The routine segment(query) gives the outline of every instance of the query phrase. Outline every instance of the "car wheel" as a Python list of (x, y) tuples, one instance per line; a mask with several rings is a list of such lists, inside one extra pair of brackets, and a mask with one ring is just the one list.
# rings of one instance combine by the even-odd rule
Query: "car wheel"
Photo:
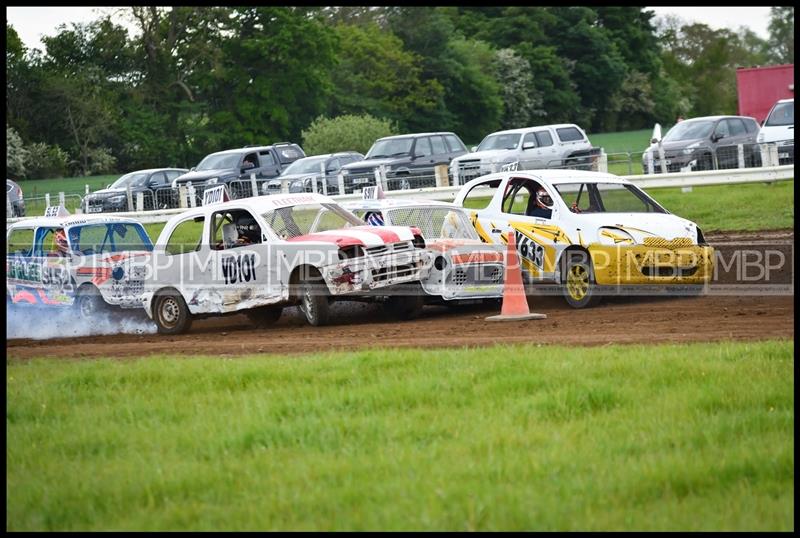
[(425, 293), (419, 283), (414, 283), (412, 286), (402, 286), (403, 294), (390, 296), (385, 304), (386, 311), (398, 319), (403, 320), (408, 320), (416, 318), (422, 313), (425, 302)]
[(300, 304), (300, 309), (309, 324), (313, 326), (322, 326), (328, 324), (330, 305), (328, 289), (321, 276), (316, 270), (312, 270), (310, 274), (300, 282), (298, 289), (298, 297)]
[(562, 292), (567, 303), (574, 308), (586, 308), (598, 303), (599, 297), (597, 293), (592, 264), (589, 254), (584, 251), (569, 251), (564, 254), (562, 270)]
[(89, 320), (101, 314), (106, 310), (107, 306), (98, 289), (91, 285), (85, 285), (78, 289), (73, 305), (79, 318), (83, 320)]
[(176, 290), (169, 290), (158, 293), (155, 298), (153, 304), (153, 319), (157, 325), (157, 329), (160, 334), (167, 334), (171, 335), (184, 333), (190, 328), (192, 319), (183, 297)]
[(245, 313), (253, 325), (257, 328), (262, 329), (272, 325), (277, 322), (281, 315), (283, 308), (279, 306), (266, 306), (247, 310)]

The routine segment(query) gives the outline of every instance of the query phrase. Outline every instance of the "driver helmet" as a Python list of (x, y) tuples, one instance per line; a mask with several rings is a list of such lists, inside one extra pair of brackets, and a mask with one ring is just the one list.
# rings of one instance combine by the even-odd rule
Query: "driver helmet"
[(544, 188), (540, 187), (536, 192), (536, 202), (538, 206), (543, 208), (548, 209), (552, 208), (553, 202), (551, 197)]
[(65, 255), (69, 253), (69, 248), (66, 233), (64, 229), (57, 229), (54, 235), (54, 242), (58, 252)]
[(242, 216), (236, 220), (236, 228), (240, 238), (246, 238), (251, 243), (256, 243), (260, 241), (259, 232), (260, 232), (259, 227), (254, 218), (250, 216)]

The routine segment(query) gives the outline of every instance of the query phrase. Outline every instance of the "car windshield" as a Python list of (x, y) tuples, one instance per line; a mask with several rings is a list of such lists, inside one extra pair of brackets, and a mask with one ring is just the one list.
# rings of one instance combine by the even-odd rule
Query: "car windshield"
[(147, 173), (137, 173), (135, 172), (124, 175), (112, 184), (110, 188), (115, 189), (123, 189), (129, 187), (139, 187), (144, 185), (148, 175)]
[(366, 156), (366, 159), (393, 157), (401, 156), (409, 154), (413, 143), (413, 138), (398, 138), (396, 139), (390, 139), (378, 140), (370, 149)]
[(515, 149), (518, 145), (522, 135), (517, 133), (513, 134), (496, 134), (487, 136), (480, 144), (477, 149), (477, 151), (491, 150), (504, 149), (508, 150)]
[(236, 168), (240, 159), (240, 154), (212, 154), (203, 159), (196, 168), (197, 171), (213, 170), (220, 169), (232, 169)]
[(447, 238), (452, 239), (472, 239), (479, 240), (477, 233), (464, 212), (459, 210), (446, 207), (408, 207), (391, 209), (387, 211), (391, 224), (399, 226), (413, 226), (419, 228), (425, 239)]
[(73, 252), (87, 255), (105, 253), (112, 253), (128, 251), (153, 251), (153, 246), (143, 226), (137, 223), (103, 223), (101, 224), (90, 224), (70, 227), (68, 231), (69, 244)]
[(263, 217), (278, 236), (284, 239), (291, 239), (304, 235), (353, 226), (363, 226), (364, 222), (351, 213), (336, 204), (322, 203), (324, 204), (314, 203), (310, 204), (303, 204), (271, 210), (264, 213)]
[(307, 158), (300, 159), (294, 162), (286, 168), (282, 175), (287, 175), (311, 173), (320, 173), (321, 165), (326, 159), (326, 157), (309, 157)]
[(670, 129), (664, 137), (662, 141), (676, 141), (698, 139), (709, 137), (714, 125), (714, 121), (684, 121), (677, 124)]
[(667, 211), (635, 185), (615, 183), (576, 183), (558, 184), (554, 186), (569, 209), (574, 213), (666, 213)]
[(793, 101), (791, 102), (777, 104), (770, 114), (764, 126), (779, 126), (794, 125), (794, 104)]

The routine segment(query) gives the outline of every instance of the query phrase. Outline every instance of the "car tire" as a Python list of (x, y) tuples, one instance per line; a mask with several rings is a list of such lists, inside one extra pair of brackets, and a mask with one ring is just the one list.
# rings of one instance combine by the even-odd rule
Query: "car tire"
[(281, 316), (283, 308), (279, 306), (266, 306), (247, 310), (245, 313), (253, 325), (257, 328), (261, 329), (269, 327), (278, 321)]
[(326, 284), (317, 270), (312, 269), (306, 277), (302, 278), (298, 286), (297, 293), (297, 298), (299, 302), (300, 310), (304, 315), (308, 323), (313, 326), (322, 326), (327, 324), (329, 320), (330, 307), (329, 292)]
[(403, 295), (393, 295), (389, 297), (385, 304), (385, 308), (388, 313), (394, 317), (401, 320), (410, 320), (419, 317), (423, 310), (425, 302), (425, 293), (419, 283), (415, 283), (409, 286), (403, 286)]
[(158, 292), (153, 301), (152, 311), (154, 320), (157, 326), (158, 333), (170, 335), (180, 334), (188, 331), (191, 325), (192, 319), (191, 315), (182, 296), (175, 290), (167, 290)]
[(597, 292), (597, 286), (595, 282), (593, 266), (588, 252), (581, 250), (566, 251), (562, 258), (562, 293), (567, 303), (572, 307), (577, 309), (590, 307), (598, 303), (600, 298)]
[(76, 294), (73, 306), (78, 317), (82, 320), (90, 320), (102, 314), (107, 310), (107, 306), (98, 289), (94, 286), (89, 284), (85, 284), (79, 288)]

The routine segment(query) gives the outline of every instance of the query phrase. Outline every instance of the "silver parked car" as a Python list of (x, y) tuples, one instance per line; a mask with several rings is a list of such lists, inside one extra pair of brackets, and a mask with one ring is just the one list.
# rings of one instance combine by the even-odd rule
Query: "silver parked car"
[(17, 183), (7, 178), (7, 213), (9, 217), (25, 217), (25, 206), (22, 189)]
[(347, 164), (361, 161), (365, 158), (361, 153), (350, 151), (304, 157), (297, 160), (291, 164), (276, 178), (264, 183), (262, 187), (262, 194), (275, 194), (281, 192), (282, 181), (288, 181), (289, 193), (313, 192), (312, 181), (316, 178), (318, 193), (324, 193), (322, 179), (324, 169), (325, 182), (327, 186), (327, 195), (338, 194), (338, 175), (342, 167)]

